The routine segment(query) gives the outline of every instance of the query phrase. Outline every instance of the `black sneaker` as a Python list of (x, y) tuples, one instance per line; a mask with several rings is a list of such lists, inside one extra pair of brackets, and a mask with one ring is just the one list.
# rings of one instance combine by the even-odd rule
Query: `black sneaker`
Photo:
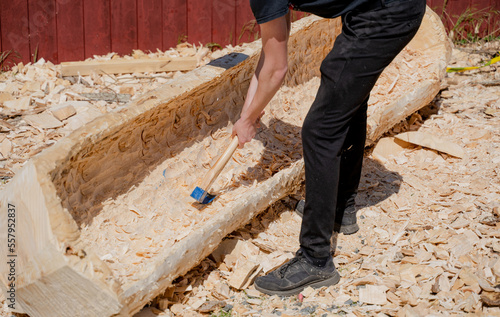
[(325, 265), (321, 267), (313, 265), (306, 257), (301, 248), (296, 254), (294, 258), (277, 269), (266, 275), (257, 278), (254, 284), (256, 289), (263, 293), (270, 295), (290, 296), (298, 294), (304, 289), (309, 286), (315, 288), (337, 284), (340, 280), (340, 276), (334, 265), (332, 257), (329, 257)]
[[(344, 211), (340, 225), (337, 221), (334, 225), (334, 232), (342, 233), (345, 235), (350, 235), (355, 233), (359, 231), (359, 227), (357, 223), (356, 212), (353, 206), (351, 208), (347, 207)], [(305, 204), (305, 200), (300, 200), (295, 207), (295, 210), (302, 218)]]

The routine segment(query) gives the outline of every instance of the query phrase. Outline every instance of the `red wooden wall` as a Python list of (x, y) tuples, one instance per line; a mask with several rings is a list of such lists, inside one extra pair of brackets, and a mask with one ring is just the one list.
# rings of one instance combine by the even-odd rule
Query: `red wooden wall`
[[(466, 37), (468, 33), (470, 36), (482, 38), (487, 36), (500, 37), (500, 0), (427, 0), (427, 4), (441, 17), (444, 24), (449, 31), (455, 29), (454, 33), (461, 33), (461, 38)], [(457, 21), (459, 21), (457, 28)]]
[[(114, 52), (121, 54), (130, 54), (132, 50), (137, 48), (147, 51), (165, 50), (182, 41), (199, 44), (215, 43), (223, 45), (252, 41), (258, 37), (258, 30), (249, 5), (249, 0), (0, 0), (0, 52), (12, 50), (17, 52), (25, 63), (36, 58), (42, 57), (55, 63), (65, 61), (82, 60), (95, 54), (99, 55)], [(500, 9), (500, 0), (428, 0), (429, 5), (443, 15), (443, 19), (448, 28), (452, 28), (458, 16), (468, 8), (483, 9), (490, 13), (488, 21), (481, 26), (482, 35), (492, 33), (498, 36), (500, 25), (499, 13)], [(304, 14), (294, 13), (296, 18), (300, 18)], [(446, 1), (446, 8), (443, 14), (443, 3)]]

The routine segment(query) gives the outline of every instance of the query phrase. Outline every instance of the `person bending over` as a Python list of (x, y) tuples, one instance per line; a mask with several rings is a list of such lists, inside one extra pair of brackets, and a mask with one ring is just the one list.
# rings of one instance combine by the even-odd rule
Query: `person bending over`
[(254, 138), (260, 119), (266, 106), (282, 84), (287, 72), (287, 45), (290, 29), (290, 9), (305, 11), (327, 18), (342, 17), (342, 32), (336, 39), (333, 47), (320, 66), (321, 82), (314, 101), (305, 119), (302, 130), (303, 155), (305, 163), (305, 201), (299, 241), (300, 247), (294, 258), (274, 271), (255, 280), (255, 288), (263, 293), (287, 296), (297, 294), (310, 285), (314, 288), (336, 284), (340, 278), (334, 264), (330, 250), (331, 236), (336, 228), (348, 227), (347, 234), (357, 230), (354, 202), (361, 173), (366, 132), (367, 104), (370, 92), (379, 76), (385, 68), (415, 35), (421, 23), (426, 7), (425, 0), (308, 0), (250, 0), (251, 7), (262, 33), (262, 51), (243, 106), (239, 120), (234, 124), (232, 134), (238, 136), (240, 147)]

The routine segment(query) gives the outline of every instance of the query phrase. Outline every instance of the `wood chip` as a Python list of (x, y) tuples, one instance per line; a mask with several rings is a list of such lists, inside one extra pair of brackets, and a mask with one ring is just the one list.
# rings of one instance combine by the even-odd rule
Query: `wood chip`
[(384, 286), (366, 285), (366, 287), (364, 288), (360, 288), (359, 291), (359, 300), (364, 303), (368, 304), (381, 305), (385, 305), (387, 302), (386, 292), (388, 289)]
[(27, 96), (16, 99), (3, 102), (3, 106), (10, 110), (20, 111), (23, 110), (28, 110), (30, 105), (31, 99), (31, 97)]
[(426, 133), (415, 131), (411, 131), (396, 135), (396, 138), (400, 140), (432, 149), (460, 158), (463, 158), (464, 154), (463, 148), (456, 144), (439, 137)]
[(38, 128), (47, 129), (55, 128), (63, 126), (63, 123), (57, 119), (51, 114), (46, 112), (43, 113), (34, 115), (27, 115), (22, 118), (26, 121), (26, 122), (34, 127)]
[(7, 101), (14, 100), (14, 98), (10, 93), (6, 92), (0, 92), (0, 104), (1, 104)]
[(51, 108), (50, 110), (53, 116), (57, 119), (61, 121), (66, 119), (76, 114), (77, 112), (74, 106), (70, 104), (71, 105), (65, 105), (57, 107)]
[(259, 266), (259, 264), (257, 263), (252, 262), (248, 260), (243, 260), (239, 263), (241, 263), (236, 269), (229, 279), (229, 285), (234, 288), (236, 289), (240, 289), (244, 286), (248, 279), (254, 272)]
[(448, 292), (449, 290), (450, 292), (450, 285), (448, 277), (442, 274), (440, 276), (436, 277), (435, 282), (432, 286), (432, 292), (434, 293), (438, 293), (442, 291)]
[(8, 139), (4, 139), (0, 144), (0, 153), (4, 158), (8, 158), (10, 156), (12, 149), (12, 142)]
[(209, 313), (219, 309), (225, 306), (227, 302), (223, 301), (209, 301), (204, 303), (196, 310), (202, 313)]
[(497, 307), (499, 307), (500, 305), (500, 292), (483, 292), (481, 295), (481, 299), (486, 306)]
[(383, 163), (385, 162), (392, 156), (394, 157), (399, 155), (404, 152), (405, 149), (411, 146), (411, 144), (407, 142), (397, 139), (393, 137), (387, 137), (379, 140), (375, 146), (372, 154), (373, 158)]

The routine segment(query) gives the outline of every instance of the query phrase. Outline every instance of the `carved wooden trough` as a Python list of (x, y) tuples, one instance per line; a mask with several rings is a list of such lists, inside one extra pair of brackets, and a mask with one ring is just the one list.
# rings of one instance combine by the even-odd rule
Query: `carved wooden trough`
[[(16, 211), (16, 281), (15, 285), (16, 311), (36, 316), (130, 316), (167, 288), (177, 276), (184, 274), (212, 252), (226, 235), (246, 223), (275, 201), (296, 190), (303, 177), (300, 128), (319, 83), (319, 65), (341, 30), (340, 20), (329, 20), (309, 17), (294, 23), (290, 43), (289, 72), (285, 84), (268, 106), (261, 130), (253, 141), (237, 151), (211, 189), (218, 197), (207, 206), (198, 205), (189, 195), (229, 142), (231, 127), (239, 115), (260, 49), (260, 41), (246, 45), (244, 49), (184, 75), (131, 103), (126, 110), (105, 115), (85, 125), (29, 161), (0, 194), (1, 223), (6, 225), (9, 205)], [(380, 78), (372, 94), (369, 109), (368, 143), (372, 143), (391, 127), (431, 101), (438, 92), (450, 52), (450, 45), (438, 17), (428, 10), (419, 33)], [(9, 298), (8, 264), (0, 265), (1, 288)], [(9, 259), (6, 229), (3, 225), (0, 240), (1, 259)]]

